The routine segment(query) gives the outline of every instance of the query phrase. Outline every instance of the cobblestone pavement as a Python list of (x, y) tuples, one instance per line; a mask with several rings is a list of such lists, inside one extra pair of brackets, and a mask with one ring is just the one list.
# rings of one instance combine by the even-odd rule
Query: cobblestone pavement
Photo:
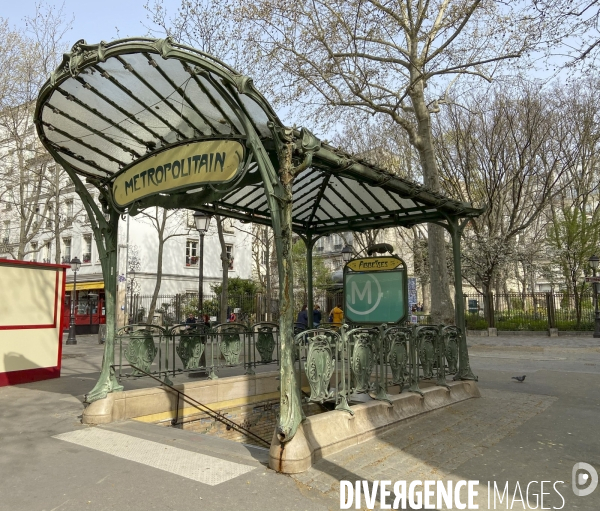
[[(320, 460), (309, 471), (293, 476), (299, 483), (318, 490), (339, 501), (339, 480), (375, 480), (456, 480), (465, 479), (458, 471), (459, 467), (473, 458), (482, 456), (531, 418), (545, 410), (558, 399), (550, 396), (504, 392), (493, 390), (482, 390), (482, 399), (474, 399), (407, 420), (401, 426), (367, 442)], [(487, 501), (487, 494), (483, 494), (483, 500)]]

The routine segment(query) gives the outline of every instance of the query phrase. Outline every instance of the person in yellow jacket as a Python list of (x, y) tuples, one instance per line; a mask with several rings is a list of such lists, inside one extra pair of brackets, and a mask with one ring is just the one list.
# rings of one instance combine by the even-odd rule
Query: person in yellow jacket
[(332, 323), (337, 326), (341, 326), (343, 323), (343, 311), (340, 305), (338, 304), (337, 306), (332, 309), (330, 313), (330, 317), (332, 318)]

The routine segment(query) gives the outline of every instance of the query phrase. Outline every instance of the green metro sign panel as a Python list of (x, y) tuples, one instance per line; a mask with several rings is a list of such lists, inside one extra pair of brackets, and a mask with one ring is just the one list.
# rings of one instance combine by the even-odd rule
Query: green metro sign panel
[(407, 318), (407, 297), (408, 293), (406, 264), (400, 259), (392, 255), (391, 257), (377, 257), (358, 259), (349, 262), (344, 269), (344, 294), (345, 302), (344, 311), (346, 320), (352, 323), (365, 324), (397, 323)]

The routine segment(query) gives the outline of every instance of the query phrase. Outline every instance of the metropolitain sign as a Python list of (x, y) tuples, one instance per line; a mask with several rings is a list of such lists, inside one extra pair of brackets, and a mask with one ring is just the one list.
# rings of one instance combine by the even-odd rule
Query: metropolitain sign
[(209, 140), (182, 145), (159, 152), (133, 165), (117, 176), (112, 186), (115, 203), (119, 206), (127, 206), (139, 199), (153, 195), (210, 183), (224, 183), (232, 180), (241, 169), (244, 158), (244, 146), (237, 140)]

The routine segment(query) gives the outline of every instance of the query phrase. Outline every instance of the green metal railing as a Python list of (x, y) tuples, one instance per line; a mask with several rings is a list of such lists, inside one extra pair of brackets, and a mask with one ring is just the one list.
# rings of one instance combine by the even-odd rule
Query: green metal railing
[(142, 368), (145, 373), (161, 376), (167, 379), (180, 373), (205, 373), (208, 378), (216, 379), (220, 371), (227, 368), (241, 368), (245, 374), (254, 374), (257, 367), (268, 365), (278, 366), (280, 358), (280, 344), (277, 323), (260, 322), (250, 327), (237, 323), (226, 323), (209, 328), (201, 324), (180, 324), (169, 327), (143, 324), (129, 325), (117, 331), (118, 361), (116, 374), (118, 378), (135, 378), (144, 376), (135, 370), (127, 372), (122, 368), (130, 364)]
[[(389, 389), (397, 387), (400, 394), (404, 389), (421, 394), (420, 382), (427, 381), (439, 386), (447, 386), (447, 376), (456, 374), (458, 369), (458, 347), (462, 332), (457, 327), (440, 325), (403, 325), (368, 327), (344, 325), (340, 328), (327, 324), (319, 328), (300, 331), (300, 325), (296, 326), (294, 362), (299, 388), (305, 380), (310, 388), (310, 395), (306, 395), (305, 401), (323, 404), (330, 403), (333, 408), (353, 413), (350, 404), (363, 399), (359, 395), (367, 395), (376, 400), (389, 400)], [(257, 367), (269, 365), (278, 368), (280, 363), (280, 343), (277, 324), (262, 322), (249, 327), (234, 323), (221, 324), (211, 328), (194, 324), (181, 324), (166, 328), (153, 325), (131, 325), (118, 330), (119, 355), (115, 373), (119, 379), (151, 376), (172, 385), (170, 377), (186, 372), (203, 373), (207, 378), (218, 379), (218, 373), (227, 368), (238, 368), (245, 374), (255, 374)]]
[[(304, 374), (312, 391), (306, 401), (321, 403), (330, 402), (339, 410), (345, 410), (352, 414), (350, 404), (361, 394), (367, 394), (374, 399), (389, 401), (389, 387), (398, 387), (400, 394), (406, 387), (409, 392), (422, 393), (419, 386), (420, 381), (430, 381), (439, 386), (448, 387), (446, 378), (458, 372), (458, 347), (462, 331), (454, 326), (388, 326), (350, 328), (345, 325), (339, 329), (322, 328), (307, 330), (295, 335), (296, 355), (296, 370), (298, 375)], [(297, 381), (300, 386), (302, 379), (298, 377)]]

